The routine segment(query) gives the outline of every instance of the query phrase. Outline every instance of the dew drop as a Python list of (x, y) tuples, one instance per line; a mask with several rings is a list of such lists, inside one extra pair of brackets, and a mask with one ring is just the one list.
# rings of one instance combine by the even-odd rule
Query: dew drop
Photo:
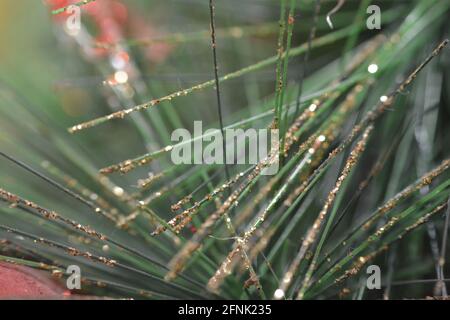
[(274, 294), (274, 298), (278, 300), (282, 299), (284, 296), (284, 291), (281, 289), (277, 289)]
[(388, 99), (388, 97), (384, 95), (380, 97), (380, 101), (382, 102), (386, 102)]
[(313, 103), (313, 105), (312, 103), (309, 107), (309, 111), (311, 112), (313, 112), (317, 109), (317, 105)]
[(376, 73), (378, 70), (378, 65), (376, 64), (370, 64), (368, 67), (368, 72), (372, 74)]
[(114, 74), (114, 78), (117, 83), (122, 84), (126, 84), (124, 83), (128, 82), (128, 73), (124, 71), (118, 71)]
[(118, 186), (114, 187), (113, 192), (116, 196), (120, 197), (124, 194), (124, 190), (120, 187), (116, 187)]

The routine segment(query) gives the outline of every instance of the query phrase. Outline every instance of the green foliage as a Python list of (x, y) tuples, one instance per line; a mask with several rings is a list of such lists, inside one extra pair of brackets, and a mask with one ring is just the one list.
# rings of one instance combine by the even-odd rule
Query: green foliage
[[(166, 2), (127, 0), (127, 25), (121, 26), (121, 36), (114, 43), (99, 43), (93, 40), (98, 31), (91, 15), (83, 14), (82, 36), (68, 36), (55, 18), (66, 9), (49, 10), (33, 0), (32, 8), (38, 13), (26, 21), (16, 19), (9, 27), (18, 41), (1, 40), (8, 49), (0, 72), (0, 260), (45, 270), (58, 277), (72, 264), (81, 266), (83, 282), (81, 293), (101, 296), (164, 299), (264, 298), (311, 299), (343, 298), (348, 299), (410, 298), (447, 295), (444, 283), (450, 188), (450, 134), (448, 128), (450, 117), (450, 54), (447, 44), (450, 1), (382, 1), (382, 30), (366, 30), (366, 1), (347, 1), (331, 17), (335, 29), (330, 29), (326, 17), (336, 5), (335, 1), (215, 1), (215, 28), (211, 47), (210, 10), (204, 1)], [(176, 128), (191, 129), (195, 119), (212, 128), (281, 128), (278, 151), (257, 165), (172, 165), (169, 154), (175, 146), (169, 137)], [(367, 265), (378, 264), (382, 271), (382, 290), (366, 290)], [(129, 57), (128, 80), (115, 82), (114, 57), (119, 53)], [(149, 39), (131, 33), (133, 24), (145, 24), (154, 31)], [(260, 172), (279, 156), (281, 163), (279, 173), (266, 177)], [(79, 2), (82, 12), (103, 0)], [(9, 12), (23, 17), (25, 5)], [(378, 68), (375, 73), (367, 72), (374, 63)]]

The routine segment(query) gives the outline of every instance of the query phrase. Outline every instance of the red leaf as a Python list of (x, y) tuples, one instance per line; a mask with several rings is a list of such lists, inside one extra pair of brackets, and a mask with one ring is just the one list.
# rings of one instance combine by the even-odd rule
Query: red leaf
[(0, 263), (0, 299), (60, 299), (67, 298), (67, 294), (71, 294), (55, 281), (48, 277), (46, 273), (41, 271), (26, 267), (12, 264)]

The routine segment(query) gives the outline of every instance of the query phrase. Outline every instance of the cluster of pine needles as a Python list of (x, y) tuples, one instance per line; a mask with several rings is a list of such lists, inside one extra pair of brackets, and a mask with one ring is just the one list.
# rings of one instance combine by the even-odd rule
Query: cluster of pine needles
[[(116, 298), (185, 299), (381, 299), (448, 297), (445, 279), (450, 206), (450, 51), (447, 44), (450, 1), (437, 0), (381, 1), (382, 29), (369, 30), (366, 26), (367, 8), (373, 1), (270, 0), (259, 2), (210, 0), (168, 4), (173, 15), (167, 18), (179, 31), (148, 39), (125, 38), (117, 43), (96, 43), (89, 35), (94, 32), (84, 17), (81, 36), (69, 36), (58, 24), (53, 26), (56, 36), (47, 33), (48, 64), (67, 77), (90, 72), (96, 76), (81, 81), (60, 79), (54, 91), (38, 84), (39, 78), (23, 71), (0, 78), (0, 261), (42, 269), (63, 283), (68, 265), (80, 265), (82, 288), (76, 293)], [(195, 119), (212, 128), (279, 128), (280, 136), (277, 147), (256, 165), (173, 165), (169, 154), (178, 145), (170, 140), (172, 130), (191, 127)], [(97, 59), (86, 53), (93, 49), (105, 50), (109, 58), (119, 52), (128, 54), (134, 76), (113, 85), (106, 80), (115, 71), (111, 58)], [(170, 58), (151, 67), (142, 52), (160, 44), (171, 46)], [(367, 289), (367, 266), (378, 265), (381, 271), (381, 289)], [(262, 170), (277, 161), (281, 164), (278, 172), (271, 176), (261, 175)], [(149, 1), (129, 1), (143, 12), (153, 12)], [(197, 31), (180, 33), (188, 21), (194, 21)], [(82, 11), (95, 0), (78, 2)], [(163, 76), (172, 73), (177, 81), (169, 81)], [(66, 11), (62, 8), (53, 12), (55, 16)]]

